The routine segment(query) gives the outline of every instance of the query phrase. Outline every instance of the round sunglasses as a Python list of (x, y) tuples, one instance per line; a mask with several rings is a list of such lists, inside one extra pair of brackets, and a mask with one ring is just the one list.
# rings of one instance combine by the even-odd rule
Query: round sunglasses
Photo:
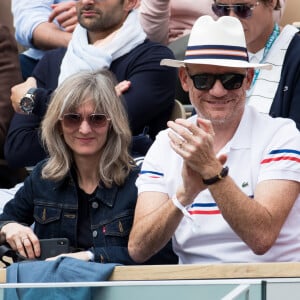
[(60, 120), (62, 121), (64, 126), (67, 128), (74, 129), (80, 127), (81, 124), (83, 120), (87, 120), (88, 123), (91, 128), (98, 128), (106, 126), (107, 122), (111, 121), (110, 120), (105, 114), (100, 114), (94, 113), (89, 115), (85, 117), (78, 113), (66, 113), (65, 115), (64, 113)]
[(189, 75), (193, 82), (195, 88), (199, 90), (210, 90), (214, 85), (216, 81), (216, 80), (220, 80), (223, 86), (226, 90), (230, 90), (239, 89), (242, 85), (244, 79), (246, 75), (244, 74), (235, 73), (215, 74), (203, 73), (201, 74)]
[(256, 6), (257, 7), (259, 5), (259, 1), (258, 1), (254, 4), (246, 4), (248, 3), (242, 4), (234, 4), (230, 5), (217, 3), (213, 3), (212, 5), (212, 9), (215, 14), (219, 17), (224, 16), (230, 16), (230, 12), (232, 9), (234, 13), (237, 17), (242, 18), (248, 18), (252, 16), (252, 12)]

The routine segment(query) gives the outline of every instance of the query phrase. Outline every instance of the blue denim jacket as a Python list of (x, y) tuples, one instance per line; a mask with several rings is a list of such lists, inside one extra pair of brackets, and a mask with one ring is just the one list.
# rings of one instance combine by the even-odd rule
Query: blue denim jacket
[[(77, 248), (77, 236), (78, 204), (77, 189), (74, 181), (70, 173), (65, 179), (56, 182), (47, 180), (41, 178), (41, 172), (44, 162), (40, 162), (34, 169), (28, 178), (25, 179), (24, 185), (16, 194), (14, 198), (5, 205), (3, 212), (0, 216), (0, 226), (10, 221), (15, 221), (29, 226), (35, 223), (34, 230), (39, 239), (45, 238), (64, 237), (69, 239), (71, 246)], [(133, 222), (134, 211), (137, 198), (137, 190), (135, 182), (139, 172), (138, 167), (131, 171), (123, 186), (117, 186), (115, 185), (111, 188), (98, 187), (94, 198), (90, 199), (89, 204), (89, 210), (91, 221), (91, 229), (93, 236), (93, 242), (94, 246), (91, 250), (95, 255), (95, 261), (107, 263), (136, 264), (129, 256), (127, 247), (129, 235)], [(177, 258), (171, 248), (171, 242), (164, 249), (150, 259), (147, 264), (156, 264), (177, 263)]]

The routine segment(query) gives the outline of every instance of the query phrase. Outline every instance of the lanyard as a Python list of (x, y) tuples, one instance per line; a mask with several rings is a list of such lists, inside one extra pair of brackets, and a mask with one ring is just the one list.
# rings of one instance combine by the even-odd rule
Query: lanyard
[[(275, 23), (272, 34), (269, 37), (266, 43), (264, 50), (263, 56), (260, 62), (258, 63), (264, 63), (265, 60), (275, 40), (276, 40), (280, 33), (280, 29), (278, 24), (276, 23)], [(254, 75), (250, 89), (252, 89), (259, 75), (260, 71), (260, 69), (255, 69), (254, 71)]]

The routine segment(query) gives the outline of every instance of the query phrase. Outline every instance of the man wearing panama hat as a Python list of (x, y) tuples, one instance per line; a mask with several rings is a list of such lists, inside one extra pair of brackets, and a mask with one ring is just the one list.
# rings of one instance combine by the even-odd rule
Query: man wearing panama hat
[(182, 119), (168, 122), (168, 129), (159, 134), (146, 156), (137, 183), (139, 193), (134, 222), (129, 241), (129, 253), (135, 261), (142, 262), (162, 248), (172, 236), (173, 246), (181, 263), (248, 262), (271, 261), (300, 261), (300, 227), (298, 223), (300, 218), (300, 135), (292, 119), (274, 118), (259, 113), (253, 108), (245, 104), (246, 91), (250, 88), (255, 68), (270, 68), (266, 65), (249, 63), (243, 29), (239, 19), (228, 16), (222, 17), (215, 21), (210, 16), (202, 16), (193, 25), (184, 61), (164, 60), (160, 64), (179, 68), (179, 74), (183, 89), (187, 91), (197, 114), (186, 120)]

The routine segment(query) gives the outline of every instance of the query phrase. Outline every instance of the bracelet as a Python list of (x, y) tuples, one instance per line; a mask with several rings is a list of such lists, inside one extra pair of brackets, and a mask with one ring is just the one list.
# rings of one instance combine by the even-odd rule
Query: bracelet
[(183, 206), (179, 201), (176, 196), (175, 194), (171, 199), (175, 207), (176, 207), (182, 212), (184, 216), (190, 219), (192, 219), (191, 215), (189, 213), (186, 208), (186, 207)]
[(203, 183), (206, 185), (211, 185), (223, 179), (224, 178), (228, 175), (229, 169), (227, 165), (226, 167), (222, 168), (221, 172), (215, 176), (211, 178), (207, 179), (202, 179)]

